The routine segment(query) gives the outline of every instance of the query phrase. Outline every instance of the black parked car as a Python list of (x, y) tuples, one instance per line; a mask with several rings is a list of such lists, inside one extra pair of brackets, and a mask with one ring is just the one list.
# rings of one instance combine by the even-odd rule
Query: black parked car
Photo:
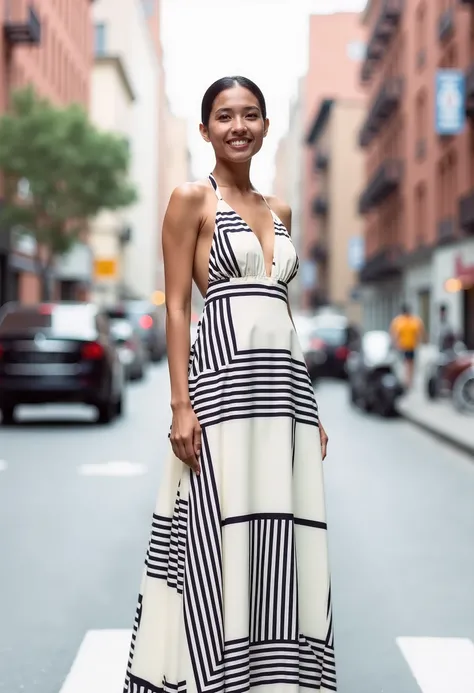
[(3, 423), (13, 423), (15, 407), (22, 404), (66, 403), (81, 403), (96, 406), (100, 423), (108, 423), (116, 416), (122, 413), (124, 374), (118, 353), (110, 335), (108, 319), (94, 304), (59, 302), (28, 306), (12, 303), (6, 304), (0, 312), (0, 407)]
[(140, 300), (126, 300), (118, 305), (108, 309), (107, 314), (112, 319), (118, 319), (122, 318), (130, 321), (137, 331), (153, 362), (159, 362), (166, 354), (166, 343), (164, 313), (164, 308), (159, 308), (155, 306), (148, 301)]

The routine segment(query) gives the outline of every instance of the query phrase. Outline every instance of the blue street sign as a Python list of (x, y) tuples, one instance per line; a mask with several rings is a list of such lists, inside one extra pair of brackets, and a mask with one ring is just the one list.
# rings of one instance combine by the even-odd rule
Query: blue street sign
[(364, 264), (365, 255), (364, 238), (354, 236), (349, 239), (348, 250), (348, 262), (349, 266), (352, 270), (359, 271)]
[(459, 134), (464, 128), (466, 115), (465, 114), (465, 79), (464, 74), (461, 70), (451, 69), (439, 69), (436, 74), (436, 121), (435, 125), (437, 134), (447, 136)]

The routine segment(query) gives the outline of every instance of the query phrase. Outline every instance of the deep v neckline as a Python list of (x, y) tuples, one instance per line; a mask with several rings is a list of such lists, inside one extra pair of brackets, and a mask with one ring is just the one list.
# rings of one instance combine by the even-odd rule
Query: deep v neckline
[(264, 273), (266, 279), (271, 279), (273, 276), (273, 269), (275, 261), (276, 237), (276, 218), (265, 197), (259, 191), (254, 188), (253, 190), (262, 198), (272, 218), (273, 230), (272, 249), (270, 263), (270, 272), (267, 271), (267, 264), (263, 245), (258, 236), (253, 229), (239, 213), (223, 198), (216, 180), (212, 174), (210, 173), (209, 178), (215, 191), (219, 201), (224, 202), (231, 212), (233, 212), (247, 229), (249, 233), (253, 235), (257, 242), (263, 259)]

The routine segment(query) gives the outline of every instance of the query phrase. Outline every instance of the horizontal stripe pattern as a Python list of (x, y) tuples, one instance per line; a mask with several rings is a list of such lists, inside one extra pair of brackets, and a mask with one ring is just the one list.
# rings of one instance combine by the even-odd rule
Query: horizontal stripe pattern
[(186, 693), (187, 689), (186, 682), (182, 681), (177, 684), (172, 684), (164, 679), (162, 686), (156, 686), (145, 680), (132, 675), (130, 679), (130, 684), (128, 689), (126, 689), (125, 693)]
[(180, 498), (179, 490), (178, 488), (173, 517), (171, 518), (155, 514), (153, 514), (152, 529), (146, 560), (147, 575), (152, 578), (166, 580), (168, 586), (174, 588), (181, 595), (183, 590), (188, 514), (188, 503)]

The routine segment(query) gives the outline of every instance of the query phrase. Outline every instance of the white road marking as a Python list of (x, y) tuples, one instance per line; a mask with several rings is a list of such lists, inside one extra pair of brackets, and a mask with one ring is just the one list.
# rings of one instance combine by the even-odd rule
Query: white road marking
[(0, 472), (2, 471), (6, 471), (6, 470), (8, 467), (8, 465), (6, 461), (0, 459)]
[(86, 633), (70, 671), (59, 693), (117, 693), (123, 690), (132, 632), (131, 630), (91, 630)]
[(423, 693), (474, 693), (474, 644), (469, 638), (399, 637), (397, 643), (411, 670), (414, 677)]
[(147, 467), (143, 464), (128, 462), (130, 461), (109, 461), (109, 462), (94, 464), (84, 464), (78, 467), (78, 473), (85, 476), (127, 477), (143, 475), (147, 473)]

